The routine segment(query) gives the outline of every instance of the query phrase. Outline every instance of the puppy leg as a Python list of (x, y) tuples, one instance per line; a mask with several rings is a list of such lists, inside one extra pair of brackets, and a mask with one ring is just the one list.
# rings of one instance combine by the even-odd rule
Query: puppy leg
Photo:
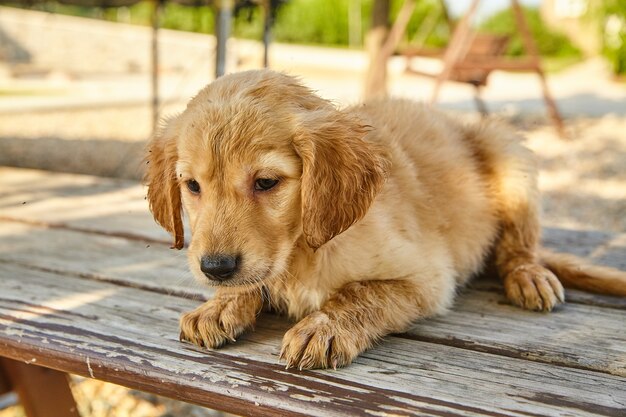
[(539, 264), (537, 250), (540, 233), (539, 224), (535, 215), (529, 208), (521, 208), (517, 211), (506, 213), (502, 223), (501, 237), (495, 248), (497, 268), (501, 277), (503, 277), (505, 290), (508, 299), (514, 304), (526, 309), (540, 311), (550, 311), (558, 304), (564, 301), (564, 295), (563, 288), (557, 277), (550, 271)]
[(285, 334), (280, 359), (285, 359), (287, 366), (302, 369), (337, 367), (348, 365), (359, 354), (370, 347), (379, 339), (389, 333), (405, 331), (413, 320), (445, 311), (451, 302), (454, 292), (454, 285), (451, 278), (450, 285), (439, 288), (435, 285), (419, 287), (412, 282), (401, 280), (363, 281), (350, 283), (344, 286), (317, 311), (305, 317)]
[(194, 310), (183, 315), (180, 320), (180, 341), (188, 341), (202, 347), (217, 348), (229, 341), (234, 342), (236, 337), (248, 328), (254, 325), (257, 315), (262, 307), (262, 295), (260, 290), (255, 292), (237, 291), (219, 289), (213, 298)]
[(497, 172), (497, 201), (501, 227), (500, 237), (495, 247), (495, 258), (499, 274), (503, 279), (507, 298), (516, 305), (526, 309), (540, 311), (550, 311), (558, 304), (564, 301), (564, 292), (561, 283), (554, 274), (539, 263), (538, 252), (541, 230), (539, 219), (540, 200), (537, 187), (534, 157), (530, 152), (520, 146), (513, 155), (509, 154), (510, 161), (501, 165), (507, 168)]

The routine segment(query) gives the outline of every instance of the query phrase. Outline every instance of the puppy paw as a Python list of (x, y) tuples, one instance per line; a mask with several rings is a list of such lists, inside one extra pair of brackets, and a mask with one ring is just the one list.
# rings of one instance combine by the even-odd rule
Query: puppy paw
[(180, 320), (180, 340), (190, 342), (200, 347), (217, 348), (228, 342), (235, 342), (236, 337), (254, 324), (256, 319), (257, 311), (254, 307), (237, 297), (230, 298), (218, 298), (209, 301), (192, 311), (184, 314)]
[(315, 312), (306, 317), (289, 330), (284, 336), (280, 355), (280, 359), (285, 360), (287, 368), (296, 367), (301, 370), (305, 369), (326, 368), (336, 368), (348, 365), (364, 349), (357, 346), (355, 333), (342, 327), (323, 312)]
[(564, 302), (564, 291), (562, 285), (556, 276), (552, 272), (541, 266), (536, 264), (526, 264), (518, 267), (508, 274), (504, 281), (504, 286), (507, 298), (516, 305), (525, 309), (539, 311), (550, 311), (557, 305)]

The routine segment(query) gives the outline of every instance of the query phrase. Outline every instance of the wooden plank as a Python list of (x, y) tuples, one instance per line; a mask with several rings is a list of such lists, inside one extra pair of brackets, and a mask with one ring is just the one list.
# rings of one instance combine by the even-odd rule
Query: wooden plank
[[(160, 229), (152, 219), (147, 206), (144, 187), (133, 181), (104, 178), (82, 175), (53, 173), (35, 170), (0, 167), (0, 218), (17, 220), (35, 224), (95, 231), (105, 234), (134, 235), (144, 238), (170, 243), (169, 235)], [(548, 248), (571, 253), (589, 258), (589, 260), (626, 270), (626, 234), (617, 234), (593, 231), (576, 231), (548, 228), (545, 230), (544, 243)]]
[[(130, 235), (146, 239), (151, 239), (170, 244), (172, 239), (152, 219), (145, 199), (145, 188), (133, 181), (112, 179), (81, 175), (53, 173), (35, 170), (0, 167), (0, 219), (11, 219), (37, 225), (99, 232), (103, 234), (126, 236)], [(575, 231), (551, 228), (545, 228), (544, 233), (544, 243), (547, 248), (570, 253), (583, 257), (589, 261), (626, 270), (626, 234), (618, 234), (594, 231)]]
[(69, 379), (66, 373), (30, 364), (26, 364), (16, 361), (0, 357), (0, 366), (4, 368), (14, 386), (27, 417), (46, 417), (50, 416), (61, 417), (79, 417), (77, 406), (69, 386)]
[(170, 236), (156, 224), (150, 215), (144, 187), (133, 181), (104, 178), (83, 175), (51, 173), (43, 171), (0, 167), (0, 219), (14, 219), (36, 224), (131, 237), (143, 240), (170, 243)]
[[(164, 246), (152, 245), (140, 253), (134, 250), (136, 243), (110, 238), (85, 239), (81, 234), (36, 230), (20, 225), (9, 225), (5, 223), (0, 228), (6, 235), (6, 248), (2, 250), (3, 258), (47, 270), (55, 270), (95, 279), (110, 280), (134, 286), (204, 298), (211, 294), (206, 289), (189, 287), (190, 279), (183, 283), (182, 279), (186, 274), (184, 254), (165, 250)], [(588, 232), (568, 232), (553, 229), (548, 231), (547, 242), (552, 245), (562, 244), (577, 255), (599, 257), (607, 264), (621, 267), (625, 261), (623, 235), (614, 236), (608, 233)], [(488, 322), (484, 324), (487, 332), (476, 334), (465, 331), (465, 320), (460, 320), (458, 328), (441, 333), (437, 327), (430, 333), (417, 333), (416, 337), (430, 340), (437, 336), (440, 343), (471, 345), (478, 349), (501, 354), (520, 356), (523, 352), (512, 341), (502, 346), (500, 341), (492, 341)], [(103, 194), (116, 195), (119, 186), (118, 181), (71, 175), (49, 174), (56, 179), (52, 184), (45, 184), (46, 176), (39, 171), (20, 170), (27, 178), (20, 178), (7, 188), (21, 189), (31, 183), (42, 184), (42, 191), (51, 187), (64, 188), (72, 195), (84, 188), (73, 186), (77, 178), (89, 187), (103, 183)], [(625, 299), (593, 296), (584, 293), (568, 291), (568, 300), (603, 306), (624, 307)], [(45, 204), (36, 214), (61, 213), (75, 204), (73, 197), (59, 199), (68, 206), (58, 206), (57, 210), (47, 211)], [(511, 313), (510, 322), (505, 323), (512, 340), (518, 340), (521, 333), (517, 331), (515, 313), (519, 311), (515, 309)], [(589, 366), (587, 358), (580, 352), (577, 356), (569, 357), (564, 363), (570, 366)], [(501, 292), (499, 284), (492, 281), (480, 282), (475, 287)], [(562, 355), (557, 352), (557, 359), (551, 354), (539, 357), (543, 360), (560, 362)], [(606, 363), (593, 361), (595, 354), (591, 361), (591, 369), (606, 369)], [(539, 315), (532, 313), (526, 318), (529, 329), (537, 324), (532, 320)], [(99, 205), (120, 204), (123, 199), (115, 197), (112, 202), (100, 201)], [(537, 338), (550, 338), (550, 334), (539, 332)], [(63, 242), (63, 246), (55, 245), (50, 242)], [(535, 338), (528, 341), (534, 348)], [(78, 252), (67, 248), (82, 248)], [(114, 217), (125, 217), (124, 212)], [(454, 339), (454, 333), (462, 336)], [(475, 344), (477, 335), (480, 343)], [(1, 179), (14, 176), (0, 176)], [(142, 270), (138, 275), (134, 270)], [(147, 210), (144, 215), (149, 219)], [(16, 251), (16, 245), (22, 249)], [(32, 253), (38, 253), (34, 259)], [(496, 305), (496, 311), (502, 308)]]
[(444, 316), (417, 322), (405, 336), (416, 340), (427, 341), (500, 355), (610, 373), (626, 377), (626, 311), (578, 304), (564, 304), (551, 313), (539, 313), (522, 310), (509, 304), (503, 294), (470, 290), (459, 296), (453, 309)]
[(3, 265), (0, 301), (0, 351), (6, 356), (47, 366), (245, 415), (465, 415), (517, 416), (540, 415), (620, 415), (626, 406), (623, 390), (624, 378), (576, 369), (559, 367), (400, 338), (390, 338), (358, 359), (353, 365), (338, 371), (308, 371), (286, 370), (276, 363), (281, 337), (288, 323), (272, 317), (262, 319), (256, 331), (220, 351), (204, 351), (177, 341), (177, 318), (181, 311), (191, 308), (195, 303), (178, 297), (147, 293), (141, 290)]
[(490, 71), (494, 70), (515, 71), (536, 71), (538, 65), (535, 59), (531, 58), (517, 58), (483, 57), (479, 59), (476, 57), (469, 57), (464, 60), (459, 62), (454, 65), (454, 70), (475, 70)]
[(207, 299), (213, 292), (195, 283), (188, 271), (185, 253), (169, 249), (169, 245), (141, 242), (113, 236), (92, 235), (63, 229), (52, 229), (20, 223), (0, 221), (0, 259), (41, 269), (95, 280), (112, 281), (124, 285), (153, 290), (159, 292), (173, 293), (199, 299)]
[[(443, 317), (421, 321), (405, 337), (513, 357), (546, 362), (621, 375), (626, 375), (626, 311), (618, 309), (623, 306), (623, 299), (617, 299), (614, 308), (600, 308), (594, 305), (565, 304), (549, 314), (527, 312), (508, 304), (500, 290), (493, 292), (469, 290), (460, 295), (453, 310)], [(21, 224), (0, 222), (0, 261), (20, 265), (24, 268), (55, 272), (64, 275), (111, 282), (168, 294), (186, 295), (198, 299), (207, 299), (211, 294), (210, 289), (193, 286), (194, 282), (188, 273), (184, 254), (170, 250), (165, 247), (139, 245), (121, 238), (88, 235), (71, 231), (40, 229)]]
[[(158, 243), (170, 245), (171, 239), (153, 222), (144, 199), (144, 189), (133, 181), (108, 179), (82, 175), (62, 174), (26, 169), (0, 168), (0, 220), (14, 220), (37, 226), (98, 233), (143, 241), (149, 246)], [(615, 234), (593, 231), (574, 231), (546, 228), (544, 240), (545, 246), (551, 249), (575, 254), (591, 262), (626, 270), (626, 234)], [(626, 305), (626, 299), (600, 296), (573, 291), (568, 291), (569, 301), (605, 306)], [(502, 290), (489, 283), (481, 288), (496, 291)]]
[[(63, 273), (72, 273), (92, 279), (111, 280), (130, 286), (183, 295), (197, 299), (207, 299), (213, 293), (210, 289), (202, 287), (190, 278), (183, 253), (169, 249), (169, 244), (164, 244), (129, 241), (112, 236), (86, 238), (83, 234), (61, 228), (49, 229), (45, 226), (24, 224), (0, 220), (0, 235), (3, 239), (4, 245), (0, 241), (0, 259), (26, 264), (50, 271), (59, 271)], [(593, 254), (601, 260), (603, 264), (621, 267), (622, 263), (626, 262), (620, 241), (608, 233), (580, 231), (574, 234), (554, 228), (554, 241), (568, 243), (573, 253), (583, 257)], [(626, 309), (626, 298), (601, 296), (568, 289), (568, 302), (577, 302), (585, 304)], [(502, 293), (503, 289), (499, 281), (492, 279), (480, 279), (472, 282), (472, 288)], [(588, 246), (576, 246), (576, 242), (589, 242)], [(138, 275), (130, 272), (139, 269), (144, 270)], [(67, 248), (82, 248), (79, 252)], [(37, 258), (32, 258), (31, 253), (37, 253)]]

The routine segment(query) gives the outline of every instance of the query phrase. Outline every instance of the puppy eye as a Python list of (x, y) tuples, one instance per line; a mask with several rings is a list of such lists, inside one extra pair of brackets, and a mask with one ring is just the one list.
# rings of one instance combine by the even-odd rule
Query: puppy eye
[(275, 186), (279, 181), (276, 179), (262, 178), (255, 180), (255, 184), (254, 187), (256, 191), (265, 191), (269, 190)]
[(187, 186), (190, 192), (194, 194), (199, 194), (200, 192), (200, 186), (198, 182), (192, 179), (187, 181)]

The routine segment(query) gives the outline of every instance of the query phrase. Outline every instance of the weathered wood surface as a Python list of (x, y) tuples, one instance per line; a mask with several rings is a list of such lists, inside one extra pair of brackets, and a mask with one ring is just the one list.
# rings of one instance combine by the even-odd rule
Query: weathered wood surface
[[(0, 220), (22, 223), (50, 229), (70, 230), (142, 241), (153, 251), (164, 249), (157, 244), (169, 245), (171, 241), (168, 235), (156, 225), (149, 214), (144, 188), (133, 181), (93, 177), (73, 174), (50, 173), (43, 171), (0, 167)], [(574, 254), (590, 262), (626, 270), (626, 235), (595, 231), (577, 231), (548, 228), (544, 230), (544, 245), (551, 249)], [(603, 306), (617, 306), (626, 307), (626, 300), (622, 298), (606, 297), (570, 290), (568, 294), (568, 302), (581, 302)], [(180, 280), (185, 272), (169, 270), (170, 266), (181, 266), (179, 258), (184, 256), (176, 252), (163, 253), (163, 276), (182, 284)], [(501, 287), (493, 281), (477, 281), (472, 285), (477, 288), (501, 291)], [(192, 286), (183, 291), (195, 296), (206, 294), (206, 290)], [(148, 282), (134, 282), (137, 286), (152, 285)], [(168, 290), (177, 291), (182, 290), (171, 285)]]
[(124, 285), (206, 299), (213, 293), (209, 290), (195, 283), (188, 272), (185, 251), (170, 250), (168, 245), (142, 242), (114, 236), (108, 236), (55, 228), (51, 229), (41, 226), (0, 220), (0, 259), (24, 265), (26, 267), (58, 272), (90, 279), (117, 282)]
[[(177, 341), (177, 320), (181, 312), (192, 308), (212, 293), (194, 283), (187, 271), (185, 253), (168, 250), (168, 237), (155, 226), (148, 212), (141, 187), (129, 182), (26, 170), (0, 169), (0, 355), (90, 376), (242, 414), (251, 415), (311, 414), (318, 415), (351, 415), (369, 412), (379, 415), (528, 415), (622, 415), (626, 410), (626, 300), (568, 291), (568, 303), (551, 314), (528, 313), (507, 304), (497, 281), (479, 280), (462, 293), (449, 315), (419, 322), (406, 334), (390, 337), (342, 371), (288, 372), (276, 363), (281, 337), (291, 323), (270, 315), (261, 318), (255, 332), (246, 335), (236, 344), (208, 353)], [(598, 263), (625, 268), (626, 236), (599, 232), (574, 232), (548, 229), (545, 238), (547, 246), (576, 254)]]
[[(445, 316), (417, 323), (406, 337), (514, 357), (526, 357), (567, 366), (602, 371), (626, 376), (626, 345), (624, 337), (626, 330), (626, 310), (601, 308), (591, 305), (567, 304), (548, 314), (524, 311), (507, 303), (498, 284), (492, 285), (495, 291), (466, 290), (459, 296), (454, 309)], [(180, 252), (167, 250), (165, 245), (149, 245), (116, 237), (93, 235), (86, 239), (84, 233), (0, 221), (0, 261), (16, 264), (25, 268), (59, 273), (64, 275), (117, 283), (122, 285), (196, 298), (200, 300), (209, 298), (212, 291), (195, 283), (187, 271), (186, 260)], [(622, 303), (624, 298), (615, 298)]]
[(171, 242), (168, 234), (155, 225), (151, 217), (147, 215), (148, 205), (145, 199), (145, 189), (134, 181), (94, 177), (82, 175), (50, 173), (43, 171), (0, 167), (0, 219), (10, 218), (44, 225), (127, 237), (150, 241)]
[[(194, 305), (192, 301), (160, 294), (152, 294), (148, 304), (145, 291), (34, 270), (25, 281), (22, 267), (5, 265), (3, 269), (3, 291), (0, 297), (0, 344), (3, 354), (21, 360), (127, 385), (210, 406), (253, 415), (275, 414), (271, 409), (315, 415), (359, 415), (388, 412), (403, 415), (487, 415), (523, 415), (527, 413), (546, 415), (618, 415), (626, 403), (617, 394), (623, 385), (624, 378), (595, 372), (558, 367), (446, 346), (391, 337), (358, 359), (354, 365), (342, 370), (306, 372), (284, 369), (277, 361), (281, 336), (289, 324), (272, 316), (260, 322), (257, 331), (249, 334), (238, 343), (217, 351), (206, 352), (177, 341), (177, 319), (180, 313)], [(252, 411), (249, 404), (258, 404)]]
[[(145, 188), (133, 181), (93, 177), (83, 175), (52, 173), (43, 171), (0, 167), (0, 219), (13, 220), (56, 228), (72, 229), (125, 237), (134, 237), (170, 244), (171, 240), (168, 234), (158, 227), (149, 214), (148, 205), (145, 199)], [(626, 235), (595, 231), (577, 231), (548, 228), (544, 230), (544, 245), (551, 249), (575, 254), (595, 263), (607, 265), (626, 270)]]

